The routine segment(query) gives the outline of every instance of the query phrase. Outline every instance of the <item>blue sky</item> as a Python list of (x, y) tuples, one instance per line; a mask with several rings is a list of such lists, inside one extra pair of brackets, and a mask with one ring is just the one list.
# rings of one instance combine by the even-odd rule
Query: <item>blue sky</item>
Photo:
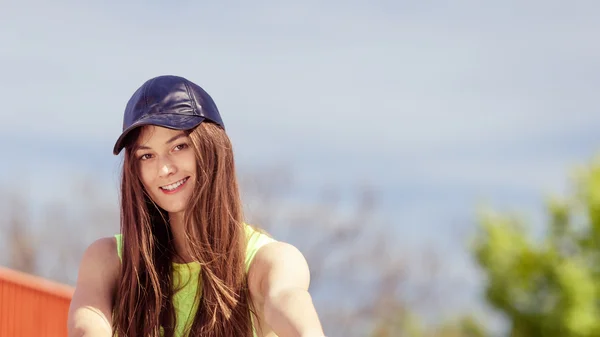
[[(7, 145), (0, 183), (10, 186), (21, 179), (30, 179), (30, 198), (42, 200), (59, 197), (60, 188), (76, 175), (89, 174), (105, 185), (115, 198), (119, 158), (111, 155), (112, 144), (120, 132), (122, 112), (129, 96), (148, 78), (162, 74), (182, 75), (200, 84), (213, 96), (222, 112), (242, 168), (284, 163), (293, 166), (300, 188), (307, 189), (327, 183), (347, 185), (368, 180), (386, 195), (385, 203), (401, 245), (432, 241), (458, 252), (462, 243), (447, 239), (455, 222), (468, 222), (480, 197), (502, 206), (537, 212), (544, 193), (561, 191), (573, 166), (589, 160), (599, 148), (600, 45), (595, 42), (600, 27), (598, 2), (506, 1), (500, 3), (415, 1), (312, 1), (282, 2), (265, 1), (223, 3), (182, 1), (138, 1), (70, 2), (15, 1), (4, 4), (0, 15), (0, 74), (0, 93), (3, 103), (0, 141)], [(453, 271), (472, 280), (472, 268), (463, 253), (456, 253)]]

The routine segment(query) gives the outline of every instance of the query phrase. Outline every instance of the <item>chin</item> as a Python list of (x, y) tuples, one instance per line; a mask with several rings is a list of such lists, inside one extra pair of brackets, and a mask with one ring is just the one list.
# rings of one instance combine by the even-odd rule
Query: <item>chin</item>
[(187, 208), (183, 205), (179, 204), (169, 204), (167, 205), (161, 206), (162, 209), (169, 213), (178, 213), (182, 212)]
[(155, 198), (157, 204), (165, 211), (169, 213), (179, 213), (184, 211), (187, 209), (189, 201), (191, 198), (191, 191), (187, 189), (193, 186), (187, 186), (187, 188), (173, 195), (165, 195), (161, 193), (157, 193), (152, 196)]

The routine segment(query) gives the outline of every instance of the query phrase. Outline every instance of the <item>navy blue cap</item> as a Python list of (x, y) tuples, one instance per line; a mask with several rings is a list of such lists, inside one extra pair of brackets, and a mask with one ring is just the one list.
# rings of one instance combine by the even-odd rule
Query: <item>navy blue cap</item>
[(182, 77), (169, 75), (152, 78), (139, 87), (135, 92), (126, 105), (123, 120), (123, 131), (114, 145), (113, 154), (118, 155), (125, 145), (124, 140), (131, 131), (141, 126), (148, 125), (155, 125), (180, 130), (190, 130), (206, 120), (216, 124), (225, 129), (223, 122), (217, 107), (210, 95), (198, 85)]

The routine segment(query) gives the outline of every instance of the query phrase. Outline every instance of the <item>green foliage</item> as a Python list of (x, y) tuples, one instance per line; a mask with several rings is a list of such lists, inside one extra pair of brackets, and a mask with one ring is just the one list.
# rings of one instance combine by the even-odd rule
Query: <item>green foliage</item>
[(534, 240), (525, 223), (520, 218), (505, 214), (497, 214), (490, 211), (482, 212), (480, 219), (481, 230), (475, 241), (474, 252), (477, 261), (487, 276), (486, 300), (503, 314), (510, 322), (510, 336), (515, 337), (559, 337), (585, 337), (600, 336), (600, 161), (594, 161), (590, 166), (577, 172), (571, 193), (563, 199), (554, 198), (547, 202), (547, 222), (541, 239)]
[(423, 336), (423, 330), (418, 318), (409, 311), (404, 308), (396, 308), (392, 313), (381, 317), (380, 321), (372, 335), (372, 337), (394, 337), (398, 336), (407, 337), (419, 337)]
[(372, 337), (484, 337), (489, 336), (482, 325), (469, 315), (455, 320), (451, 320), (444, 324), (428, 327), (420, 321), (418, 317), (409, 310), (405, 308), (398, 308), (387, 315), (383, 316), (372, 335)]

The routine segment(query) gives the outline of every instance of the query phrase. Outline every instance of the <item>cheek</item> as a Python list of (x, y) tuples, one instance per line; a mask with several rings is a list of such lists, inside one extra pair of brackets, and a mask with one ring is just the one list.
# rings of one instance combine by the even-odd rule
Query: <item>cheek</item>
[(146, 190), (150, 191), (151, 190), (150, 186), (154, 179), (154, 175), (149, 165), (140, 165), (139, 172), (139, 176), (142, 183), (146, 189)]
[(185, 170), (186, 171), (194, 175), (196, 174), (196, 160), (195, 156), (192, 151), (189, 151), (183, 159), (181, 163)]

